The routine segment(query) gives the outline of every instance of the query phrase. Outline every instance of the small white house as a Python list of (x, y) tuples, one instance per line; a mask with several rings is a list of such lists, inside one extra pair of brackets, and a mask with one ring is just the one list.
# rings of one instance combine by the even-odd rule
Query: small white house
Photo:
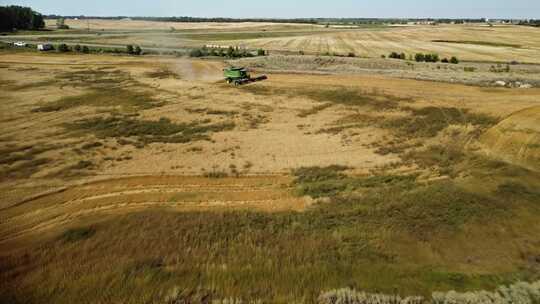
[(38, 44), (37, 47), (38, 50), (41, 51), (46, 51), (53, 50), (53, 46), (50, 44)]

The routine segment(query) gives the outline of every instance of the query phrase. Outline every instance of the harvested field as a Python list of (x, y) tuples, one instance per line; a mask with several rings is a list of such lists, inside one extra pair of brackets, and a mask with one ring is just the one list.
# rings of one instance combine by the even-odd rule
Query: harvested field
[[(393, 74), (406, 69), (401, 62), (352, 58), (313, 63), (315, 56), (269, 57), (226, 62), (216, 59), (192, 59), (169, 56), (92, 55), (0, 51), (0, 88), (3, 94), (0, 106), (0, 192), (0, 282), (0, 303), (181, 303), (234, 298), (246, 302), (314, 303), (323, 291), (349, 286), (370, 292), (430, 296), (433, 291), (489, 290), (519, 280), (536, 281), (540, 272), (539, 211), (540, 168), (536, 165), (539, 88), (497, 88), (478, 82), (434, 79), (430, 64), (417, 66), (430, 81)], [(234, 88), (222, 80), (222, 69), (230, 63), (258, 68), (252, 75), (267, 74), (269, 79)], [(514, 65), (514, 76), (533, 82), (536, 65)], [(393, 73), (376, 73), (389, 62)], [(490, 73), (482, 70), (475, 77), (484, 78)], [(459, 78), (468, 72), (451, 70)], [(345, 65), (355, 71), (338, 71)]]

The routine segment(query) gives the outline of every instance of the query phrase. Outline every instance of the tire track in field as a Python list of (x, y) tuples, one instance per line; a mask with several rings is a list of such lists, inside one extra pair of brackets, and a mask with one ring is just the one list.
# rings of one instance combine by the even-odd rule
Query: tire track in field
[(66, 225), (80, 220), (90, 215), (128, 213), (153, 208), (166, 208), (180, 212), (185, 211), (204, 210), (202, 211), (247, 209), (267, 212), (274, 212), (290, 210), (301, 211), (307, 207), (307, 200), (294, 196), (290, 184), (290, 178), (282, 176), (265, 177), (228, 178), (220, 180), (215, 180), (198, 177), (169, 177), (147, 176), (104, 180), (85, 184), (65, 187), (58, 190), (36, 194), (0, 211), (0, 244), (24, 236), (45, 231), (61, 225)]

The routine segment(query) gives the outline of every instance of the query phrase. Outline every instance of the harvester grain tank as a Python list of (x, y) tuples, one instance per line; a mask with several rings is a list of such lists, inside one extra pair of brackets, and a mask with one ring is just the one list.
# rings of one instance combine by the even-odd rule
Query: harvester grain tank
[(229, 84), (233, 84), (236, 86), (248, 83), (260, 81), (268, 79), (266, 75), (262, 75), (254, 78), (252, 78), (249, 72), (246, 68), (242, 67), (230, 67), (223, 70), (225, 79)]

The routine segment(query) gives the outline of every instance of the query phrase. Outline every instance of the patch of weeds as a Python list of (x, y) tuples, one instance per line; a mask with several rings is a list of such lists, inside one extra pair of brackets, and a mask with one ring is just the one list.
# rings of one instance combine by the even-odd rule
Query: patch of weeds
[(82, 106), (107, 107), (121, 107), (127, 110), (143, 110), (162, 106), (163, 103), (155, 100), (149, 92), (135, 92), (131, 90), (119, 88), (101, 88), (103, 89), (96, 90), (76, 96), (63, 97), (56, 101), (39, 107), (32, 110), (32, 112), (51, 112), (60, 111)]
[(81, 227), (79, 228), (73, 228), (66, 231), (60, 236), (60, 240), (65, 243), (73, 243), (81, 241), (88, 239), (93, 236), (96, 232), (96, 229), (93, 227)]
[(346, 193), (351, 193), (358, 190), (380, 187), (401, 187), (408, 188), (412, 186), (416, 179), (416, 175), (378, 175), (366, 177), (353, 177), (347, 176), (344, 172), (348, 167), (334, 165), (327, 167), (305, 167), (294, 170), (293, 173), (296, 177), (294, 182), (297, 194), (302, 196), (306, 195), (314, 198), (327, 197), (331, 197), (335, 198)]
[(245, 171), (249, 171), (253, 166), (253, 163), (249, 161), (246, 161), (243, 166), (243, 168)]
[(200, 140), (209, 140), (209, 133), (231, 130), (236, 126), (233, 122), (210, 124), (206, 121), (197, 121), (189, 123), (174, 123), (165, 117), (157, 121), (143, 120), (138, 120), (127, 117), (115, 117), (103, 118), (101, 117), (90, 119), (81, 120), (70, 124), (66, 124), (66, 129), (75, 129), (92, 132), (99, 138), (119, 138), (132, 137), (137, 138), (137, 143), (144, 144), (159, 142), (164, 143), (185, 143)]
[(366, 126), (363, 122), (358, 124), (352, 124), (335, 126), (321, 129), (316, 132), (318, 134), (329, 134), (336, 135), (341, 133), (346, 130), (351, 129), (355, 129), (362, 128)]
[(167, 79), (171, 78), (172, 79), (180, 79), (179, 75), (173, 71), (167, 68), (161, 68), (155, 71), (147, 72), (143, 75), (150, 78)]
[(402, 159), (407, 162), (413, 162), (422, 168), (430, 168), (437, 167), (442, 175), (448, 175), (455, 177), (457, 173), (455, 169), (455, 166), (465, 160), (466, 156), (460, 148), (449, 146), (433, 145), (423, 149), (413, 150), (402, 155)]
[(303, 118), (305, 118), (312, 115), (315, 115), (320, 112), (332, 106), (334, 104), (328, 103), (324, 103), (320, 105), (318, 105), (310, 109), (301, 110), (298, 114), (298, 117)]
[(0, 180), (4, 180), (12, 178), (27, 178), (31, 176), (35, 173), (38, 172), (41, 166), (51, 162), (51, 159), (47, 158), (38, 158), (32, 159), (27, 161), (16, 164), (6, 168), (0, 168)]
[(532, 189), (528, 187), (517, 181), (508, 181), (497, 186), (496, 194), (511, 199), (525, 198), (525, 200), (539, 202), (540, 200), (540, 192), (536, 189)]
[(193, 122), (188, 124), (184, 123), (178, 124), (172, 122), (166, 118), (162, 118), (158, 121), (144, 120), (137, 120), (125, 117), (115, 117), (103, 118), (99, 117), (97, 118), (81, 120), (71, 124), (67, 124), (66, 127), (95, 132), (94, 133), (97, 137), (102, 138), (112, 137), (116, 138), (120, 137), (136, 137), (140, 143), (144, 144), (157, 142), (166, 143), (186, 143), (192, 141), (208, 139), (208, 133), (218, 132), (230, 130), (234, 128), (234, 123), (205, 124), (204, 122)]
[(71, 86), (78, 87), (98, 89), (107, 88), (121, 84), (127, 84), (131, 82), (135, 83), (128, 72), (117, 70), (89, 69), (84, 70), (79, 70), (71, 72), (66, 72), (56, 76), (57, 80), (63, 81)]
[(269, 121), (267, 117), (263, 115), (259, 114), (255, 114), (247, 113), (247, 112), (242, 114), (242, 117), (246, 119), (248, 128), (252, 129), (256, 129), (262, 124), (268, 123)]
[(24, 84), (19, 85), (15, 85), (10, 89), (15, 90), (23, 90), (34, 89), (38, 88), (51, 86), (56, 84), (59, 82), (58, 81), (53, 79), (51, 80), (46, 80), (40, 81)]
[(306, 97), (316, 101), (329, 103), (332, 104), (339, 104), (347, 106), (368, 106), (378, 110), (386, 110), (398, 108), (399, 102), (404, 101), (410, 102), (411, 99), (398, 97), (384, 94), (375, 91), (371, 92), (364, 92), (360, 90), (348, 88), (316, 89), (300, 89), (296, 88), (284, 89), (271, 89), (260, 86), (252, 86), (250, 87), (246, 87), (245, 90), (257, 95), (273, 95), (277, 94), (291, 97), (298, 96)]
[(203, 150), (203, 148), (198, 146), (194, 146), (196, 147), (191, 147), (186, 150), (188, 152), (202, 152)]
[(55, 173), (50, 175), (50, 176), (59, 177), (68, 177), (79, 176), (83, 174), (85, 170), (93, 169), (94, 165), (91, 161), (84, 160), (80, 160), (80, 161), (74, 164), (68, 166)]
[(184, 109), (189, 113), (206, 113), (207, 110), (208, 112), (208, 109), (206, 108), (197, 108), (193, 109)]
[(103, 146), (104, 145), (100, 142), (93, 142), (91, 143), (87, 143), (80, 147), (82, 148), (80, 149), (87, 150), (98, 148)]
[(240, 172), (238, 170), (236, 165), (235, 164), (231, 164), (230, 166), (229, 164), (229, 168), (232, 176), (238, 177), (240, 176)]
[(136, 142), (122, 138), (120, 138), (116, 139), (116, 140), (118, 144), (123, 146), (126, 145), (135, 145), (136, 143)]
[(295, 175), (297, 184), (330, 180), (333, 179), (342, 179), (346, 177), (346, 176), (343, 172), (350, 168), (345, 166), (335, 165), (324, 167), (305, 167), (299, 168), (293, 171), (294, 176)]
[(236, 111), (217, 110), (207, 110), (206, 113), (208, 115), (213, 115), (230, 116), (234, 116), (238, 114), (238, 112)]
[(40, 144), (20, 146), (13, 144), (7, 144), (4, 148), (0, 148), (0, 179), (17, 178), (26, 178), (39, 171), (39, 168), (43, 165), (48, 163), (52, 160), (43, 157), (38, 158), (39, 155), (46, 152), (58, 148), (54, 145), (44, 145)]
[(318, 130), (317, 133), (319, 134), (323, 133), (336, 135), (346, 130), (362, 128), (367, 127), (373, 125), (377, 125), (383, 119), (361, 113), (354, 113), (341, 118), (333, 122), (332, 126)]
[(70, 167), (69, 168), (73, 170), (82, 170), (90, 168), (94, 165), (93, 164), (91, 161), (89, 161), (82, 160), (77, 163), (73, 165)]
[(204, 177), (209, 178), (216, 179), (225, 178), (229, 176), (230, 175), (226, 172), (217, 170), (212, 170), (211, 172), (207, 172), (203, 174)]
[(472, 193), (458, 187), (452, 181), (431, 183), (425, 186), (418, 186), (412, 191), (399, 192), (399, 197), (386, 201), (382, 201), (378, 198), (368, 198), (368, 200), (375, 200), (370, 203), (377, 205), (376, 212), (379, 216), (384, 217), (384, 221), (397, 228), (404, 228), (415, 235), (426, 238), (432, 233), (443, 230), (455, 230), (469, 220), (504, 214), (504, 204), (487, 197)]
[(401, 137), (414, 138), (434, 137), (441, 131), (447, 127), (456, 124), (471, 124), (483, 128), (487, 128), (496, 124), (498, 120), (490, 116), (482, 114), (471, 113), (466, 109), (439, 107), (427, 107), (419, 109), (403, 108), (412, 112), (412, 117), (406, 117), (385, 121), (380, 124), (383, 127), (397, 130)]

